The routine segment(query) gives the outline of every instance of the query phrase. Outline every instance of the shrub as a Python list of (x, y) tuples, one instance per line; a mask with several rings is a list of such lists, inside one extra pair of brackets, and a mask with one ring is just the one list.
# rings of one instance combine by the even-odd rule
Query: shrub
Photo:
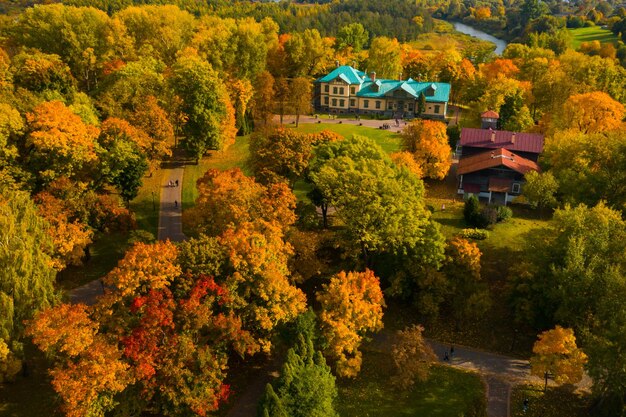
[(473, 228), (466, 228), (461, 231), (460, 236), (467, 239), (483, 240), (488, 238), (489, 236), (489, 231)]
[(316, 208), (313, 204), (305, 202), (299, 201), (297, 203), (295, 211), (297, 218), (296, 224), (303, 230), (312, 230), (320, 228), (320, 217), (317, 212)]
[(486, 228), (498, 222), (498, 213), (496, 209), (492, 206), (488, 206), (483, 208), (480, 213), (480, 220), (475, 223), (474, 226), (482, 228)]
[(480, 204), (477, 197), (475, 195), (471, 195), (465, 202), (464, 211), (464, 218), (467, 224), (471, 226), (476, 226), (477, 221), (480, 216)]
[(496, 207), (497, 217), (497, 221), (500, 222), (504, 222), (509, 219), (512, 218), (513, 214), (512, 210), (509, 207), (505, 206), (498, 206)]

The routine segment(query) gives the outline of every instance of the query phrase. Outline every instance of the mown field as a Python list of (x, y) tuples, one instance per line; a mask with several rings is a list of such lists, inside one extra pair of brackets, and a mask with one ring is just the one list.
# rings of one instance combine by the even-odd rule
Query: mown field
[(610, 30), (601, 28), (600, 26), (593, 26), (591, 27), (586, 27), (582, 28), (570, 29), (569, 30), (573, 38), (572, 41), (572, 45), (574, 49), (578, 49), (583, 42), (589, 42), (597, 40), (601, 43), (616, 43), (618, 39)]

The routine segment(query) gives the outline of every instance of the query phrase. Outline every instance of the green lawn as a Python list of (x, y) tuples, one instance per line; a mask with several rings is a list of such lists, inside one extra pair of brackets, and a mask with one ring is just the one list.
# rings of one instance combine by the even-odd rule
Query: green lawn
[(426, 382), (417, 384), (408, 391), (399, 390), (391, 384), (389, 378), (395, 371), (390, 355), (377, 351), (364, 350), (362, 370), (356, 379), (338, 379), (339, 398), (337, 410), (341, 417), (399, 417), (403, 416), (436, 417), (457, 417), (466, 414), (473, 405), (479, 404), (484, 397), (484, 386), (478, 375), (442, 366), (433, 367), (430, 377)]
[(160, 198), (161, 186), (163, 175), (163, 171), (158, 169), (149, 177), (144, 177), (142, 186), (136, 198), (131, 202), (130, 207), (135, 214), (137, 222), (138, 229), (148, 231), (158, 238), (158, 231), (159, 206)]
[(104, 234), (100, 235), (90, 249), (91, 259), (80, 266), (69, 266), (57, 275), (57, 283), (60, 288), (66, 290), (70, 290), (102, 277), (115, 267), (120, 259), (124, 256), (127, 246), (128, 233), (116, 232), (118, 233)]
[(370, 127), (353, 125), (351, 124), (325, 123), (319, 123), (317, 124), (301, 124), (297, 129), (298, 131), (306, 133), (315, 133), (324, 130), (330, 130), (339, 134), (345, 137), (349, 137), (356, 134), (357, 135), (365, 136), (377, 142), (386, 152), (391, 153), (396, 152), (400, 150), (400, 135), (389, 131)]
[(236, 138), (236, 142), (224, 151), (213, 151), (207, 156), (203, 158), (195, 165), (190, 164), (185, 166), (183, 181), (182, 198), (183, 210), (193, 206), (198, 195), (196, 187), (196, 182), (210, 168), (222, 170), (238, 167), (247, 175), (251, 175), (251, 170), (247, 162), (249, 154), (249, 135)]
[(25, 345), (25, 353), (28, 359), (28, 375), (25, 377), (20, 374), (15, 382), (7, 383), (0, 385), (0, 417), (32, 417), (36, 416), (57, 417), (63, 415), (57, 410), (56, 395), (52, 388), (47, 371), (47, 363), (43, 354), (37, 348), (27, 342)]
[[(511, 417), (579, 417), (588, 416), (588, 410), (590, 398), (586, 395), (572, 391), (571, 387), (549, 387), (546, 393), (543, 392), (543, 385), (523, 385), (513, 388), (511, 395)], [(523, 412), (523, 403), (524, 399), (528, 399), (528, 412)]]
[(601, 43), (616, 43), (618, 39), (610, 30), (601, 28), (600, 26), (591, 26), (593, 27), (588, 27), (572, 29), (568, 29), (572, 35), (572, 45), (574, 49), (578, 49), (583, 42), (589, 42), (597, 40)]

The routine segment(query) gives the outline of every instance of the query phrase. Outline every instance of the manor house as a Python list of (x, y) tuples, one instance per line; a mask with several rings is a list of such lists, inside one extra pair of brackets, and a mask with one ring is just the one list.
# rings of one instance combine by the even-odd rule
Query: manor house
[[(450, 92), (450, 83), (420, 82), (412, 79), (400, 80), (378, 79), (375, 72), (371, 72), (369, 75), (350, 66), (339, 66), (327, 75), (316, 80), (314, 102), (317, 111), (339, 114), (343, 113), (366, 114), (378, 114), (393, 118), (412, 118), (416, 116), (431, 118), (445, 119)], [(420, 102), (423, 102), (423, 110), (420, 115)]]

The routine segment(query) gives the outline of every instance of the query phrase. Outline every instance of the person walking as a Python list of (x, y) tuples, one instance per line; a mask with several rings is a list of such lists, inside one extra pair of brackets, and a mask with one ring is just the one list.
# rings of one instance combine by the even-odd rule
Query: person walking
[(177, 180), (179, 179), (175, 180), (175, 186), (178, 187), (179, 185), (179, 181)]
[(176, 199), (174, 202), (176, 209), (178, 207), (178, 203)]

